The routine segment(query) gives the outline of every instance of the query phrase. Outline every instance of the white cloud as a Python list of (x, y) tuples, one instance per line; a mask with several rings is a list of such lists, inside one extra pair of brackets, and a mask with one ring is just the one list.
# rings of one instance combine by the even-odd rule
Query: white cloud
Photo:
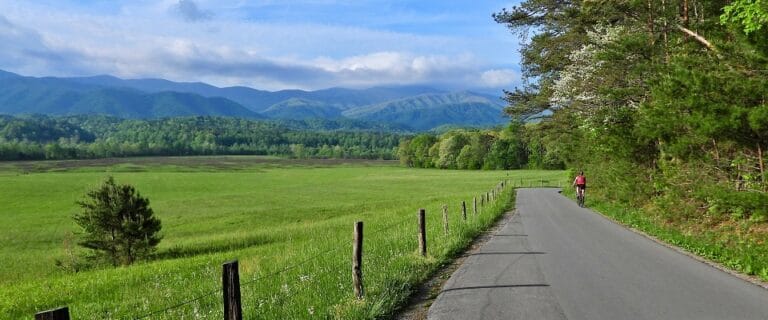
[[(506, 69), (488, 69), (480, 59), (469, 52), (465, 39), (436, 35), (421, 35), (324, 24), (285, 24), (226, 19), (216, 11), (216, 19), (209, 19), (215, 12), (201, 9), (198, 3), (206, 7), (213, 4), (205, 1), (164, 0), (156, 2), (149, 1), (129, 2), (112, 14), (87, 13), (56, 10), (33, 4), (16, 6), (0, 1), (0, 41), (8, 38), (0, 55), (0, 68), (30, 75), (54, 75), (63, 76), (109, 74), (130, 78), (159, 77), (179, 81), (203, 81), (222, 86), (245, 85), (263, 89), (279, 89), (292, 88), (313, 89), (340, 86), (356, 87), (392, 84), (435, 84), (497, 87), (511, 83), (515, 79), (514, 72)], [(195, 23), (169, 18), (169, 9), (178, 8), (183, 3), (195, 5), (187, 13), (199, 16)], [(30, 50), (40, 53), (35, 56), (28, 54)]]
[(480, 77), (483, 83), (487, 86), (496, 88), (500, 87), (504, 87), (512, 85), (518, 78), (517, 72), (513, 70), (509, 69), (491, 69), (493, 70), (488, 70), (482, 73)]

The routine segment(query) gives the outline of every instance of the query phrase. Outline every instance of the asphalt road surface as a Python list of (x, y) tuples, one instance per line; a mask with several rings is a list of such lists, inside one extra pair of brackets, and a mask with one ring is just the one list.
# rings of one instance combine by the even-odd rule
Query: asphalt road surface
[(517, 196), (517, 213), (477, 252), (471, 255), (446, 283), (428, 312), (428, 319), (672, 319), (768, 319), (768, 291), (659, 244), (624, 228), (587, 209), (580, 208), (571, 200), (559, 194), (557, 189), (519, 189)]

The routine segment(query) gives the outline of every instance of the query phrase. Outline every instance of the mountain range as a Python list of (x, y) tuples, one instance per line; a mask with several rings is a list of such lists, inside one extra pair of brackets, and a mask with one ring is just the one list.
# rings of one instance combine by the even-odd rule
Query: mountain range
[(404, 126), (420, 131), (446, 125), (469, 126), (491, 126), (505, 123), (502, 101), (497, 97), (467, 91), (449, 92), (423, 86), (376, 87), (365, 89), (332, 88), (314, 91), (294, 90), (268, 91), (239, 86), (222, 88), (199, 82), (175, 82), (163, 79), (122, 79), (107, 75), (88, 77), (30, 77), (0, 70), (0, 114), (43, 114), (52, 115), (103, 114), (125, 118), (152, 118), (201, 115), (239, 117), (257, 119), (276, 119), (301, 120), (317, 118), (322, 119), (351, 119)]

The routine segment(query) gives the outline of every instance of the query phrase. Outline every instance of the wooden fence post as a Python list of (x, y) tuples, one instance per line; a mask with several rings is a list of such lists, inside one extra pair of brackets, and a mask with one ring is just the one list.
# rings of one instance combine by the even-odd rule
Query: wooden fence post
[(69, 312), (67, 307), (63, 307), (55, 309), (40, 312), (35, 315), (35, 320), (70, 320)]
[(363, 289), (362, 268), (362, 258), (363, 236), (363, 221), (357, 221), (354, 226), (353, 250), (352, 271), (354, 292), (356, 299), (363, 299), (364, 293)]
[(223, 264), (222, 282), (224, 306), (224, 316), (225, 320), (242, 320), (242, 312), (240, 288), (238, 261), (236, 260)]
[(465, 222), (467, 220), (466, 207), (466, 202), (464, 201), (462, 201), (462, 218)]
[(444, 234), (447, 235), (449, 234), (449, 229), (448, 210), (448, 206), (445, 204), (443, 204), (442, 207), (442, 213), (444, 229)]
[(418, 220), (419, 226), (419, 238), (418, 236), (420, 254), (426, 258), (427, 252), (426, 234), (425, 217), (425, 209), (421, 208), (423, 209), (419, 209)]
[(476, 217), (478, 214), (477, 201), (477, 197), (473, 197), (473, 213)]
[(484, 197), (481, 193), (480, 199), (481, 203), (480, 202), (481, 207), (483, 207), (485, 203), (484, 202)]

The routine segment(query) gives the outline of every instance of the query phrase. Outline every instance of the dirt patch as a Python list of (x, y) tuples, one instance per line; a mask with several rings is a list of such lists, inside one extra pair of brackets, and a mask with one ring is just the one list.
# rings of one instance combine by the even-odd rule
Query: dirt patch
[(193, 169), (197, 171), (203, 170), (239, 170), (251, 168), (255, 166), (263, 167), (268, 166), (280, 167), (289, 166), (324, 167), (328, 167), (349, 164), (367, 166), (378, 166), (397, 165), (399, 161), (391, 160), (334, 159), (291, 159), (263, 156), (183, 156), (181, 157), (139, 157), (69, 160), (39, 161), (12, 161), (0, 163), (0, 170), (6, 170), (19, 171), (25, 173), (59, 171), (65, 171), (83, 168), (115, 167), (116, 171), (145, 171), (147, 167), (172, 166)]
[(444, 266), (433, 275), (430, 279), (423, 283), (411, 297), (407, 305), (400, 310), (393, 319), (399, 320), (423, 320), (427, 319), (428, 310), (432, 303), (436, 299), (445, 283), (456, 270), (462, 265), (466, 258), (475, 253), (497, 233), (505, 224), (511, 220), (515, 213), (514, 209), (507, 212), (490, 228), (477, 237), (467, 249), (458, 257), (450, 263)]

